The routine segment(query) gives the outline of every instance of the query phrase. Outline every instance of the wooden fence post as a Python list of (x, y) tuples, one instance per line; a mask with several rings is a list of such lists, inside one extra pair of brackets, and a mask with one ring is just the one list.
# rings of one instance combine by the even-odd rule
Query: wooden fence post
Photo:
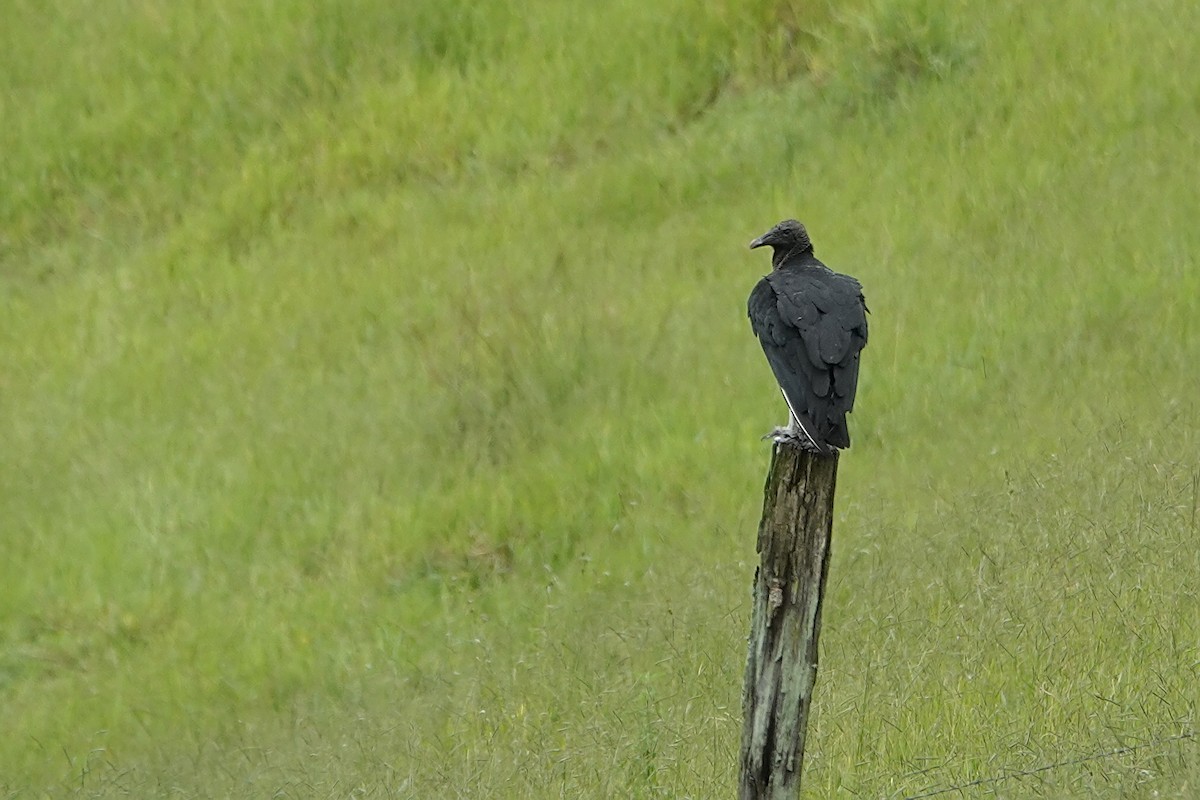
[(821, 611), (829, 562), (838, 455), (812, 455), (792, 443), (775, 444), (764, 493), (764, 506), (756, 545), (761, 558), (755, 577), (752, 618), (743, 699), (744, 720), (739, 783), (739, 800), (795, 800), (799, 794), (808, 716), (817, 669)]

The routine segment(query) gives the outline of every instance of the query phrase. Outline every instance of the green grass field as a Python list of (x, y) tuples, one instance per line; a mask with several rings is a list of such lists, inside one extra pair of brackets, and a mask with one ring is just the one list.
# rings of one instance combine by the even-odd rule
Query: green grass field
[(786, 414), (745, 318), (744, 299), (769, 262), (745, 244), (784, 216), (805, 220), (823, 260), (862, 279), (873, 314), (850, 450), (843, 459), (805, 796), (901, 798), (1066, 761), (1063, 766), (945, 793), (946, 797), (1195, 798), (1200, 791), (1200, 742), (1191, 737), (1200, 713), (1200, 81), (1200, 5), (1180, 0), (986, 4), (922, 0), (509, 2), (184, 3), (122, 0), (104, 5), (10, 1), (0, 37), (0, 797), (709, 798), (733, 796), (755, 532), (770, 449), (757, 438)]

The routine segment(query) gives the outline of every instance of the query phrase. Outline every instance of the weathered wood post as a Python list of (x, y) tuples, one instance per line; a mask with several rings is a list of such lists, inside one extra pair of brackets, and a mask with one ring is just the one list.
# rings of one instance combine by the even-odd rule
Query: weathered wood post
[(739, 785), (739, 800), (795, 800), (799, 793), (808, 715), (816, 677), (822, 604), (829, 562), (838, 456), (813, 455), (790, 443), (776, 443), (764, 492), (764, 505), (757, 541), (760, 563), (756, 571), (751, 629), (743, 699), (744, 719)]

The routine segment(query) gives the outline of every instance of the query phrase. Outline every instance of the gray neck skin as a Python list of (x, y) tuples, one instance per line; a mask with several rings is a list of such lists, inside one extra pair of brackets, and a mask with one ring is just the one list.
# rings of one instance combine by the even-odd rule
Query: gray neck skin
[(772, 265), (776, 270), (786, 263), (794, 259), (798, 261), (815, 260), (812, 246), (796, 242), (786, 245), (773, 245)]

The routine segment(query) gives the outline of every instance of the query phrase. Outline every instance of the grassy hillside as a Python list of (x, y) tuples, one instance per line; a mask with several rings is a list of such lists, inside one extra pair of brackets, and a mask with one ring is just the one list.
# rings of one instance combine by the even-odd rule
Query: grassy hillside
[(824, 260), (862, 279), (873, 316), (850, 452), (844, 457), (806, 794), (898, 798), (1137, 745), (1146, 747), (967, 790), (1010, 797), (1191, 797), (1200, 785), (1200, 748), (1195, 731), (1200, 673), (1200, 400), (1200, 83), (1200, 8), (1190, 3), (938, 4), (921, 0), (526, 3), (177, 4), (159, 0), (92, 5), (16, 0), (0, 28), (0, 521), (0, 788), (5, 796), (714, 797), (733, 793), (754, 536), (769, 449), (757, 439), (784, 414), (744, 315), (744, 296), (769, 263), (744, 244), (786, 215), (804, 219)]

